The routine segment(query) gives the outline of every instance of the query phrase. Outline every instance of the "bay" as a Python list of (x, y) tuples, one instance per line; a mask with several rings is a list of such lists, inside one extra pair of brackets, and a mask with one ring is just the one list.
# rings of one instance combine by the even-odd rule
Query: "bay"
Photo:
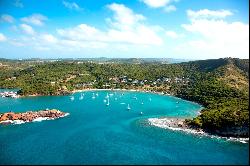
[[(202, 106), (197, 104), (170, 96), (165, 96), (156, 94), (148, 93), (125, 91), (87, 91), (73, 94), (75, 100), (71, 100), (70, 96), (51, 96), (29, 97), (15, 99), (7, 98), (0, 98), (0, 112), (25, 112), (29, 110), (39, 110), (48, 108), (50, 109), (54, 108), (71, 114), (69, 116), (54, 120), (21, 124), (19, 125), (0, 125), (0, 164), (248, 164), (249, 160), (249, 145), (238, 142), (221, 139), (197, 136), (179, 131), (174, 131), (160, 128), (150, 125), (147, 120), (148, 118), (165, 116), (185, 118), (195, 117)], [(106, 106), (108, 94), (110, 105)], [(83, 100), (80, 99), (82, 93), (84, 95)], [(131, 110), (127, 109), (129, 103)]]

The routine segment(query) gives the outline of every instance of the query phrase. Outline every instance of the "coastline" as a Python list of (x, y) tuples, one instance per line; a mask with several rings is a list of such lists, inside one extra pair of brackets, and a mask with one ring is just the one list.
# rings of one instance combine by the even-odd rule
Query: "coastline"
[(234, 141), (244, 143), (249, 143), (249, 138), (237, 137), (226, 137), (215, 135), (210, 134), (206, 132), (201, 129), (197, 129), (191, 128), (187, 125), (184, 122), (185, 119), (183, 118), (173, 118), (165, 117), (161, 117), (159, 118), (148, 118), (147, 121), (148, 121), (150, 125), (155, 126), (161, 128), (167, 129), (175, 131), (179, 131), (200, 136), (202, 136), (219, 139), (225, 139), (228, 141)]
[[(169, 129), (175, 131), (180, 131), (197, 135), (210, 137), (211, 138), (216, 138), (225, 139), (231, 141), (235, 141), (243, 143), (247, 143), (249, 142), (249, 138), (245, 138), (239, 137), (240, 138), (234, 137), (226, 137), (215, 135), (214, 135), (207, 133), (200, 129), (198, 130), (188, 127), (181, 127), (171, 126), (164, 124), (164, 121), (167, 120), (171, 119), (170, 117), (167, 117), (163, 118), (148, 118), (148, 120), (150, 124), (151, 125), (162, 128)], [(198, 110), (197, 111), (197, 117), (200, 113), (201, 114), (202, 109), (204, 109), (204, 106), (199, 103), (194, 102), (196, 101), (191, 101), (174, 95), (168, 94), (161, 92), (152, 91), (140, 89), (100, 89), (92, 88), (88, 88), (86, 89), (82, 89), (69, 91), (69, 95), (71, 94), (83, 92), (92, 91), (120, 91), (137, 92), (150, 93), (165, 96), (173, 97), (177, 99), (184, 100), (187, 102), (193, 103), (203, 106)], [(47, 95), (44, 95), (37, 94), (31, 94), (33, 95), (21, 96), (19, 97), (27, 97), (46, 96)], [(42, 119), (40, 120), (38, 119), (34, 121), (51, 120), (53, 119)], [(47, 96), (64, 96), (61, 94), (57, 95), (48, 95)], [(181, 120), (182, 119), (183, 121), (187, 118), (176, 118), (177, 120)], [(22, 122), (12, 122), (18, 124), (22, 124)]]

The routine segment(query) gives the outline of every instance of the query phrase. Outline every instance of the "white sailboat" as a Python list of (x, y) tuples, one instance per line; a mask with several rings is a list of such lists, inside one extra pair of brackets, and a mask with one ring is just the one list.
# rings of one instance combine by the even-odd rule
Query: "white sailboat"
[(72, 102), (74, 100), (74, 96), (71, 96), (70, 99)]
[(95, 94), (93, 92), (92, 99), (95, 99)]
[(128, 103), (127, 109), (130, 110), (131, 109)]
[(83, 96), (82, 93), (79, 99), (80, 100), (84, 99), (83, 98)]
[(109, 101), (109, 97), (107, 100), (107, 102), (106, 106), (109, 106), (110, 105)]

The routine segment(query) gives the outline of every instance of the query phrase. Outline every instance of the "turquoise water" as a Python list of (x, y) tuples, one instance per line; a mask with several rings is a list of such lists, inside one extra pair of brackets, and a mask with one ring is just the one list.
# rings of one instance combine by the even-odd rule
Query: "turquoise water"
[[(7, 112), (11, 110), (15, 112), (24, 112), (28, 110), (37, 110), (49, 108), (55, 108), (65, 112), (69, 112), (70, 116), (54, 120), (29, 123), (18, 125), (0, 125), (0, 164), (248, 164), (249, 160), (249, 145), (241, 143), (206, 137), (202, 137), (177, 131), (173, 131), (156, 127), (149, 125), (147, 118), (150, 117), (166, 116), (173, 117), (191, 117), (196, 116), (197, 110), (202, 109), (200, 105), (169, 96), (164, 96), (155, 94), (134, 92), (104, 91), (94, 91), (99, 94), (92, 100), (92, 91), (84, 92), (84, 99), (79, 101), (80, 93), (76, 93), (73, 95), (75, 99), (71, 101), (69, 96), (55, 96), (29, 97), (16, 99), (6, 98), (0, 98), (0, 112)], [(113, 94), (110, 98), (110, 104), (108, 107), (103, 101), (108, 92)], [(129, 102), (131, 110), (126, 110)], [(179, 100), (179, 104), (175, 103)], [(143, 111), (143, 115), (139, 114)]]

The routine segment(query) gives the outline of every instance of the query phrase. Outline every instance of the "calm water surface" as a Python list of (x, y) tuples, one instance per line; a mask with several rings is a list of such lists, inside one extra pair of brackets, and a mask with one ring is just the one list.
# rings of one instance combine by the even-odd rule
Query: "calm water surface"
[[(197, 111), (201, 109), (200, 105), (169, 96), (165, 96), (147, 93), (112, 91), (89, 91), (83, 93), (85, 98), (79, 100), (81, 93), (74, 93), (74, 100), (70, 100), (70, 96), (50, 96), (21, 98), (17, 99), (5, 98), (0, 98), (0, 112), (6, 112), (10, 111), (19, 112), (24, 112), (28, 110), (37, 110), (49, 108), (55, 108), (65, 112), (69, 112), (70, 116), (54, 120), (29, 123), (18, 125), (0, 125), (0, 164), (248, 164), (249, 160), (249, 145), (237, 142), (228, 141), (221, 139), (202, 137), (177, 131), (173, 131), (156, 127), (149, 125), (147, 118), (164, 116), (175, 117), (193, 117), (197, 115)], [(106, 106), (104, 99), (109, 93), (110, 105)], [(128, 103), (131, 109), (128, 112), (127, 105)], [(98, 94), (93, 98), (93, 92)], [(144, 115), (139, 115), (141, 111)]]

